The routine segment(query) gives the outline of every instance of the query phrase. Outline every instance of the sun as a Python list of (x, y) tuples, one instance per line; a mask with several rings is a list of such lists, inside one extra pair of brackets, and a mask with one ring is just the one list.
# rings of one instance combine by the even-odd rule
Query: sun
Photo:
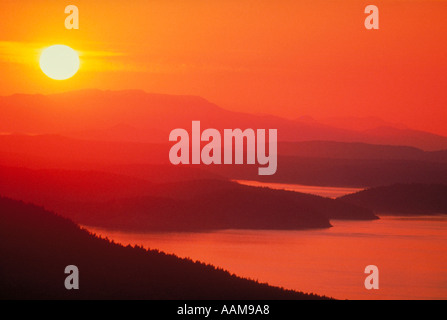
[(40, 57), (40, 67), (44, 74), (51, 78), (55, 80), (65, 80), (70, 78), (76, 74), (79, 69), (80, 65), (80, 61), (78, 53), (73, 49), (65, 45), (53, 45), (43, 50)]

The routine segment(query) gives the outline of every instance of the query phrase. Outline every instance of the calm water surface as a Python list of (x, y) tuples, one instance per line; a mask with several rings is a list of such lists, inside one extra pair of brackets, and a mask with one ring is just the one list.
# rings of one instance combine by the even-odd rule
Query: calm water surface
[[(350, 221), (332, 221), (333, 228), (316, 231), (269, 231), (231, 230), (203, 233), (131, 233), (111, 231), (94, 228), (87, 228), (91, 231), (123, 244), (142, 245), (147, 248), (152, 248), (222, 267), (237, 275), (254, 279), (274, 285), (297, 290), (322, 294), (342, 299), (447, 299), (447, 217), (427, 217), (406, 218), (384, 217), (380, 220), (356, 222)], [(380, 289), (376, 291), (369, 291), (364, 288), (364, 268), (371, 264), (378, 265), (380, 272)]]
[[(379, 220), (371, 221), (331, 221), (334, 227), (329, 229), (306, 231), (272, 231), (230, 230), (202, 233), (136, 233), (120, 232), (88, 227), (90, 231), (125, 245), (140, 245), (215, 265), (224, 268), (237, 275), (258, 280), (272, 285), (330, 296), (341, 299), (447, 299), (447, 216), (435, 217), (383, 217)], [(359, 191), (361, 189), (322, 187), (279, 184), (267, 184), (250, 181), (238, 181), (240, 183), (316, 194), (332, 198)], [(379, 266), (380, 276), (380, 290), (367, 291), (364, 287), (364, 268), (370, 264)]]

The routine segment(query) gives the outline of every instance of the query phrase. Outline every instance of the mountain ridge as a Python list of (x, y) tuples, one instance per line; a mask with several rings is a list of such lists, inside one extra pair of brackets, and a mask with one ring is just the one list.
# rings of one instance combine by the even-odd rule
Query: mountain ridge
[[(179, 127), (189, 129), (192, 120), (200, 120), (203, 126), (219, 129), (230, 128), (255, 128), (263, 129), (274, 128), (279, 130), (278, 141), (332, 140), (343, 142), (357, 142), (415, 146), (429, 151), (447, 149), (447, 137), (421, 131), (395, 128), (391, 131), (382, 128), (359, 131), (344, 129), (317, 122), (292, 120), (272, 115), (258, 115), (226, 110), (201, 97), (192, 95), (174, 95), (147, 93), (141, 90), (108, 91), (91, 89), (47, 95), (28, 95), (24, 94), (0, 97), (0, 132), (19, 132), (35, 134), (64, 134), (79, 138), (84, 132), (84, 138), (95, 139), (94, 130), (100, 136), (107, 136), (112, 140), (155, 142), (166, 142), (170, 131)], [(136, 132), (116, 132), (112, 129), (119, 124), (137, 128)]]

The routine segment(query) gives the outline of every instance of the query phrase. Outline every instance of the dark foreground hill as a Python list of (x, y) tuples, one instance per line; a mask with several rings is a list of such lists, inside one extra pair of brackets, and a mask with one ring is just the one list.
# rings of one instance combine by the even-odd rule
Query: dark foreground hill
[[(0, 197), (0, 299), (320, 299), (322, 297), (281, 289), (238, 277), (215, 267), (155, 251), (136, 247), (124, 247), (96, 237), (81, 229), (74, 223), (36, 206)], [(64, 270), (67, 265), (76, 265), (79, 269), (79, 290), (66, 290), (64, 285), (65, 277)]]
[(447, 185), (435, 184), (395, 184), (397, 185), (373, 188), (354, 194), (349, 195), (339, 198), (340, 200), (371, 209), (378, 213), (404, 214), (409, 215), (420, 215), (443, 214), (447, 214)]

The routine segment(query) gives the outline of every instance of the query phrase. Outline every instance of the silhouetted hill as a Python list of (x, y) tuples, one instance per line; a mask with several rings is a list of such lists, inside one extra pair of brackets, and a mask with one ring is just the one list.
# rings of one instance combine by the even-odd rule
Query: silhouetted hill
[(2, 194), (16, 199), (30, 201), (40, 204), (55, 203), (67, 201), (104, 201), (116, 198), (129, 197), (140, 195), (151, 195), (156, 185), (143, 179), (134, 178), (121, 175), (97, 171), (50, 170), (34, 170), (23, 168), (6, 167), (0, 166), (0, 194)]
[[(153, 250), (148, 250), (138, 247), (124, 247), (96, 237), (81, 229), (71, 221), (55, 215), (37, 206), (0, 197), (0, 255), (2, 259), (0, 265), (0, 299), (169, 299), (318, 299), (322, 297), (282, 289), (240, 278), (214, 266), (179, 258)], [(66, 290), (64, 286), (65, 275), (64, 270), (67, 265), (76, 265), (79, 269), (79, 290)]]
[(364, 131), (342, 129), (314, 121), (290, 120), (270, 115), (257, 115), (227, 111), (199, 97), (151, 94), (138, 90), (110, 91), (90, 90), (82, 90), (60, 94), (46, 95), (29, 95), (19, 94), (0, 98), (0, 132), (17, 132), (35, 134), (59, 134), (91, 140), (146, 142), (166, 142), (171, 130), (177, 128), (191, 128), (191, 120), (200, 120), (203, 128), (215, 128), (221, 130), (227, 128), (241, 128), (278, 129), (280, 141), (294, 141), (327, 140), (345, 142), (358, 142), (380, 144), (407, 145), (421, 148), (425, 150), (436, 150), (447, 149), (447, 137), (408, 129), (380, 127)]
[(371, 211), (335, 200), (293, 192), (244, 186), (233, 182), (214, 180), (199, 180), (161, 184), (153, 184), (144, 180), (120, 175), (91, 171), (35, 170), (5, 167), (0, 167), (0, 194), (16, 199), (32, 202), (58, 212), (78, 223), (118, 229), (145, 230), (173, 230), (246, 229), (297, 229), (330, 227), (329, 219), (336, 218), (355, 219), (376, 219)]
[[(218, 187), (211, 189), (207, 184), (198, 188), (202, 189), (208, 186), (208, 191), (196, 196), (187, 195), (188, 199), (173, 199), (145, 197), (113, 200), (105, 203), (86, 203), (67, 206), (59, 210), (82, 224), (122, 230), (141, 231), (200, 231), (222, 229), (257, 229), (294, 230), (330, 227), (329, 219), (371, 220), (378, 218), (369, 210), (354, 206), (349, 206), (342, 202), (310, 195), (278, 190), (233, 185), (229, 188)], [(192, 193), (201, 193), (196, 189)]]
[(409, 146), (414, 146), (426, 150), (435, 150), (446, 149), (445, 143), (446, 137), (422, 131), (407, 129), (403, 129), (385, 126), (386, 127), (379, 127), (362, 132), (369, 137), (368, 142), (374, 144), (404, 145)]
[(434, 162), (447, 162), (447, 151), (429, 152), (417, 148), (404, 146), (380, 145), (361, 143), (351, 143), (328, 141), (307, 141), (305, 142), (280, 142), (278, 146), (278, 153), (282, 156), (291, 156), (303, 158), (319, 158), (342, 159), (379, 160), (412, 160)]
[[(318, 118), (318, 122), (338, 128), (351, 130), (358, 131), (364, 131), (382, 127), (391, 127), (399, 129), (409, 129), (404, 124), (400, 123), (385, 121), (379, 117), (369, 116), (364, 117), (348, 116), (334, 116), (332, 117), (326, 117)], [(310, 121), (317, 121), (310, 118), (306, 118)]]
[(442, 184), (447, 182), (447, 163), (411, 160), (377, 159), (350, 159), (328, 158), (307, 158), (278, 156), (278, 169), (274, 176), (258, 176), (257, 171), (257, 166), (251, 165), (229, 166), (210, 166), (208, 169), (225, 177), (237, 180), (255, 180), (265, 182), (273, 182), (320, 186), (358, 187), (362, 188), (404, 183)]
[[(176, 199), (182, 199), (193, 200), (199, 197), (204, 197), (208, 198), (208, 203), (213, 198), (218, 201), (217, 196), (230, 203), (240, 198), (241, 200), (252, 195), (253, 199), (253, 206), (255, 207), (257, 201), (266, 201), (275, 205), (280, 209), (282, 204), (286, 204), (292, 202), (296, 212), (311, 210), (329, 219), (345, 219), (362, 220), (377, 219), (370, 211), (360, 207), (346, 207), (344, 203), (319, 196), (296, 192), (255, 187), (243, 185), (233, 182), (213, 180), (197, 180), (161, 185), (161, 193)], [(261, 207), (264, 206), (257, 204)]]
[(447, 214), (447, 185), (423, 184), (398, 184), (395, 185), (368, 189), (355, 194), (349, 195), (339, 198), (340, 200), (372, 209), (378, 213), (405, 214), (412, 215)]
[[(10, 135), (0, 135), (0, 152), (5, 158), (22, 155), (23, 160), (28, 159), (31, 165), (34, 160), (47, 159), (48, 164), (63, 166), (86, 164), (116, 165), (137, 164), (141, 165), (158, 164), (170, 164), (168, 156), (172, 143), (141, 143), (81, 140), (57, 135), (25, 135), (14, 134)], [(283, 156), (306, 158), (315, 158), (377, 160), (414, 160), (432, 162), (447, 162), (447, 150), (429, 152), (413, 147), (327, 141), (306, 141), (302, 142), (278, 142), (278, 155)]]
[(373, 145), (358, 143), (344, 143), (325, 141), (297, 142), (281, 142), (278, 146), (278, 170), (274, 176), (258, 176), (258, 166), (236, 165), (184, 165), (174, 166), (168, 162), (169, 144), (88, 141), (56, 136), (0, 135), (0, 165), (41, 169), (56, 168), (60, 169), (105, 171), (113, 173), (122, 174), (159, 183), (201, 179), (239, 179), (314, 185), (368, 187), (402, 183), (445, 183), (447, 179), (447, 151), (426, 152), (412, 147)]
[(104, 165), (141, 164), (170, 164), (168, 155), (170, 147), (167, 136), (163, 144), (151, 143), (124, 142), (102, 141), (96, 141), (76, 139), (58, 135), (31, 135), (13, 134), (11, 135), (0, 135), (0, 152), (6, 156), (10, 155), (22, 155), (24, 159), (41, 159), (41, 162), (46, 159), (48, 164), (57, 165), (64, 165), (89, 164), (94, 163)]
[(315, 139), (323, 139), (329, 136), (347, 139), (353, 134), (348, 131), (321, 125), (316, 126), (272, 116), (263, 116), (234, 112), (223, 109), (199, 97), (173, 95), (151, 94), (138, 90), (109, 91), (93, 90), (83, 90), (45, 96), (20, 94), (0, 98), (0, 132), (16, 132), (38, 134), (62, 134), (68, 136), (86, 139), (118, 141), (149, 142), (167, 142), (170, 131), (176, 128), (191, 128), (191, 120), (200, 120), (203, 127), (210, 127), (218, 129), (231, 128), (281, 128), (282, 138), (287, 141)]

